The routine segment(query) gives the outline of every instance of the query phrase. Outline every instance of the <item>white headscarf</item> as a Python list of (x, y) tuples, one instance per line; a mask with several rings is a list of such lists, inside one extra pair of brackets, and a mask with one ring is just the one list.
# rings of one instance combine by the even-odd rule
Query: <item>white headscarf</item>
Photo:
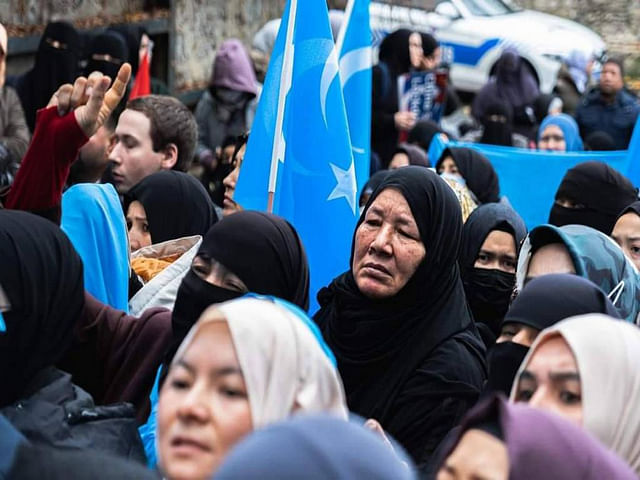
[[(516, 378), (518, 379), (538, 347), (549, 338), (556, 335), (562, 336), (570, 348), (576, 360), (581, 383), (583, 416), (583, 427), (628, 463), (636, 473), (640, 475), (640, 379), (640, 329), (634, 325), (599, 314), (589, 314), (566, 319), (543, 331), (536, 339), (520, 368)], [(518, 382), (515, 380), (509, 399), (515, 400)]]
[(173, 364), (182, 357), (201, 328), (208, 323), (226, 321), (228, 325), (247, 388), (254, 430), (283, 420), (295, 413), (332, 413), (346, 420), (347, 410), (342, 382), (335, 368), (308, 326), (292, 312), (268, 300), (252, 298), (242, 298), (209, 307), (190, 331), (174, 357)]

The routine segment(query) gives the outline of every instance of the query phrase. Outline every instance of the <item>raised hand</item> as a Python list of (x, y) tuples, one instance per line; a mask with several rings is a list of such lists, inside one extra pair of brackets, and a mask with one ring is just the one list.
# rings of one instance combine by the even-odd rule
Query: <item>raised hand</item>
[(47, 107), (57, 106), (59, 115), (64, 115), (73, 110), (77, 122), (87, 137), (92, 136), (105, 121), (121, 100), (126, 92), (126, 88), (131, 76), (131, 66), (126, 62), (121, 67), (115, 80), (109, 89), (111, 79), (98, 72), (93, 72), (88, 78), (78, 77), (73, 85), (69, 84), (62, 85), (52, 97)]

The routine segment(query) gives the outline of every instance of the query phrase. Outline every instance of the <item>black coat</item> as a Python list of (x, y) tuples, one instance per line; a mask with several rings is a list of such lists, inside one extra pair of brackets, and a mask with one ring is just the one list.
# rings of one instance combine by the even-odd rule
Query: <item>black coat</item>
[(90, 395), (72, 383), (70, 375), (50, 366), (38, 374), (28, 386), (22, 399), (1, 409), (0, 413), (33, 445), (76, 450), (90, 449), (127, 459), (145, 462), (144, 450), (139, 436), (133, 407), (126, 403), (96, 407)]

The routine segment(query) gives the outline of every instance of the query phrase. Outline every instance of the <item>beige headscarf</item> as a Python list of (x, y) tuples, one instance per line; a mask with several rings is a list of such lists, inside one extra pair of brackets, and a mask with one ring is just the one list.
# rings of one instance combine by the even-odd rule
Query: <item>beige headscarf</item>
[(5, 81), (6, 65), (6, 55), (8, 51), (8, 39), (7, 32), (4, 26), (0, 22), (0, 53), (4, 53), (5, 57), (0, 63), (0, 89), (4, 86)]
[[(554, 335), (561, 335), (569, 346), (576, 360), (581, 381), (583, 413), (583, 427), (628, 463), (636, 473), (640, 475), (640, 329), (628, 323), (600, 314), (588, 314), (567, 319), (543, 331), (536, 339), (520, 368), (516, 379), (522, 373), (539, 345)], [(510, 399), (514, 401), (517, 388), (517, 380), (512, 389)]]
[(182, 357), (197, 333), (203, 326), (211, 322), (227, 321), (247, 388), (254, 430), (282, 420), (293, 414), (322, 412), (335, 414), (341, 418), (347, 419), (347, 410), (342, 382), (336, 370), (307, 325), (290, 311), (268, 300), (252, 298), (242, 298), (209, 307), (190, 331), (174, 357), (173, 364)]

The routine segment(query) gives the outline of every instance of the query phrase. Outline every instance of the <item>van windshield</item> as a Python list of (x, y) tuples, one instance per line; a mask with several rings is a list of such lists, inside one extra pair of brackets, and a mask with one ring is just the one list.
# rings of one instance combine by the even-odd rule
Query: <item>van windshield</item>
[(473, 16), (490, 16), (501, 15), (511, 13), (518, 11), (518, 8), (501, 0), (460, 0)]

